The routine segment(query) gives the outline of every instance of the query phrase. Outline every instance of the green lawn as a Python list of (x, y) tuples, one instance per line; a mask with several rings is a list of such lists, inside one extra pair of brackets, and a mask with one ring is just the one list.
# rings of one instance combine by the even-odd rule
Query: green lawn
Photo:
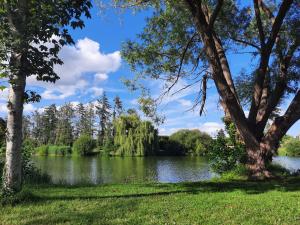
[(0, 224), (36, 224), (40, 225), (49, 224), (125, 224), (134, 225), (151, 224), (155, 225), (160, 224), (206, 224), (253, 224), (257, 225), (266, 224), (300, 224), (300, 178), (291, 178), (286, 180), (263, 182), (234, 181), (226, 182), (216, 181), (212, 182), (169, 184), (133, 184), (73, 187), (51, 186), (25, 186), (25, 192), (31, 199), (15, 206), (1, 206), (0, 211)]

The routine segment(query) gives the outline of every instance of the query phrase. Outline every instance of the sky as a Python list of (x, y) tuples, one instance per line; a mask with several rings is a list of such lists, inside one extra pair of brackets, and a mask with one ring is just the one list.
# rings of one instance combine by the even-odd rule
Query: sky
[[(151, 11), (135, 12), (125, 12), (121, 13), (111, 9), (106, 9), (105, 13), (95, 6), (92, 10), (92, 19), (85, 19), (85, 28), (77, 30), (71, 30), (72, 37), (75, 41), (75, 46), (64, 46), (59, 55), (64, 62), (63, 66), (56, 66), (55, 69), (60, 78), (55, 84), (45, 82), (37, 81), (34, 76), (29, 77), (27, 83), (27, 89), (31, 90), (35, 90), (42, 96), (42, 100), (38, 103), (29, 103), (24, 106), (24, 113), (29, 114), (38, 109), (41, 109), (51, 104), (61, 105), (68, 102), (80, 102), (84, 103), (93, 102), (102, 95), (104, 90), (112, 102), (113, 99), (117, 94), (121, 99), (125, 108), (138, 108), (137, 101), (138, 93), (129, 92), (122, 82), (122, 78), (129, 78), (134, 76), (134, 72), (131, 71), (125, 60), (121, 57), (120, 52), (122, 44), (127, 40), (137, 40), (136, 35), (142, 32), (145, 23), (145, 19), (151, 15)], [(215, 136), (218, 130), (224, 127), (221, 120), (223, 112), (218, 103), (219, 98), (213, 84), (211, 83), (208, 90), (207, 101), (205, 108), (205, 114), (200, 117), (197, 110), (194, 112), (189, 110), (192, 106), (198, 90), (194, 88), (183, 91), (173, 96), (170, 95), (165, 97), (160, 104), (160, 112), (164, 115), (166, 119), (164, 123), (158, 127), (160, 135), (168, 135), (180, 129), (199, 129)], [(229, 55), (229, 61), (233, 75), (248, 67), (250, 58), (245, 55)], [(0, 95), (0, 116), (6, 117), (6, 108), (7, 88)], [(149, 87), (154, 97), (160, 94), (162, 84), (158, 81), (149, 82)], [(287, 133), (294, 136), (300, 134), (300, 120)], [(174, 88), (174, 92), (184, 86), (185, 81), (181, 79)], [(283, 109), (287, 107), (289, 99), (283, 105)]]

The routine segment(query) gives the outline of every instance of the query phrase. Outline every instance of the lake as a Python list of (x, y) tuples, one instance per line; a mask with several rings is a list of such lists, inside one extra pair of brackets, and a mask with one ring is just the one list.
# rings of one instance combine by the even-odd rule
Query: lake
[[(80, 183), (90, 183), (94, 184), (117, 183), (140, 182), (169, 182), (174, 183), (186, 181), (193, 181), (208, 180), (217, 175), (210, 171), (209, 165), (206, 159), (201, 157), (115, 157), (100, 157), (96, 156), (90, 157), (58, 157), (50, 156), (46, 157), (42, 156), (36, 156), (32, 158), (34, 163), (42, 172), (51, 176), (53, 183), (64, 183), (73, 185)], [(300, 158), (282, 156), (280, 157), (275, 157), (274, 162), (280, 164), (293, 171), (300, 169)]]

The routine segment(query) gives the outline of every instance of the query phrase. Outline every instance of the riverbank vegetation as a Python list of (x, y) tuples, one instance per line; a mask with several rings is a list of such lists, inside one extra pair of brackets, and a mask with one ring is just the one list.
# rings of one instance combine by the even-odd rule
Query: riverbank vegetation
[(83, 185), (77, 186), (25, 185), (23, 190), (14, 200), (18, 204), (13, 206), (9, 204), (1, 207), (0, 224), (6, 225), (39, 224), (126, 224), (130, 225), (151, 224), (179, 224), (183, 225), (198, 224), (279, 224), (295, 225), (299, 224), (300, 204), (300, 179), (296, 178), (258, 182), (244, 181), (217, 181), (171, 184), (140, 183), (134, 184), (115, 184), (96, 186), (89, 186)]
[(278, 155), (283, 156), (294, 156), (299, 157), (300, 155), (300, 139), (299, 137), (295, 138), (291, 136), (287, 135), (282, 139), (280, 146), (280, 147), (278, 150)]
[[(213, 139), (207, 134), (198, 130), (180, 130), (176, 132), (169, 137), (159, 137), (158, 132), (153, 123), (149, 121), (142, 120), (135, 109), (124, 110), (121, 99), (117, 96), (113, 99), (113, 105), (104, 92), (102, 97), (95, 101), (86, 104), (80, 103), (76, 104), (68, 103), (59, 107), (54, 104), (47, 107), (42, 111), (37, 110), (30, 115), (24, 117), (22, 126), (24, 143), (30, 150), (32, 154), (48, 156), (53, 155), (59, 156), (76, 155), (85, 155), (98, 154), (114, 156), (136, 156), (159, 155), (178, 155), (182, 156), (189, 155), (207, 155), (209, 149)], [(1, 119), (4, 128), (0, 132), (0, 147), (5, 145), (5, 121)]]

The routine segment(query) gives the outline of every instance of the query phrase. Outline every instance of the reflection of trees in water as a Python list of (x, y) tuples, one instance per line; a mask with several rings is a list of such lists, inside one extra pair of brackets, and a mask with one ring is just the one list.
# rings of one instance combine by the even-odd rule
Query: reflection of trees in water
[(148, 181), (152, 181), (173, 182), (198, 180), (210, 178), (212, 175), (209, 171), (209, 166), (206, 160), (200, 157), (118, 157), (50, 157), (44, 157), (40, 156), (34, 158), (38, 168), (50, 175), (54, 183), (63, 182), (73, 184), (87, 182), (96, 184), (107, 183), (137, 182)]

